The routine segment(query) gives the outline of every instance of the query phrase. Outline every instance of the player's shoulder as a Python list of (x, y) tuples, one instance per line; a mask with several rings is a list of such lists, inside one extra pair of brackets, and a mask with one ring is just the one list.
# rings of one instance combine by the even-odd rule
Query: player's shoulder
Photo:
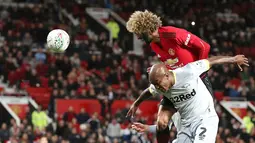
[(183, 67), (179, 67), (181, 68), (178, 68), (174, 70), (173, 71), (174, 76), (176, 84), (174, 85), (176, 86), (180, 86), (188, 82), (189, 82), (190, 78), (191, 80), (192, 75), (191, 74), (193, 73), (189, 72), (189, 70)]
[(176, 38), (176, 28), (171, 26), (163, 26), (165, 27), (160, 27), (158, 31), (159, 32), (159, 36), (162, 38)]
[(183, 34), (183, 33), (187, 33), (188, 31), (184, 29), (176, 27), (170, 26), (163, 26), (165, 27), (160, 27), (158, 31), (160, 36), (160, 37), (165, 38), (173, 38), (171, 39), (177, 38)]
[(175, 31), (179, 29), (181, 29), (173, 26), (161, 26), (163, 27), (159, 27), (159, 31), (162, 32), (166, 32), (169, 31), (167, 32), (171, 31)]

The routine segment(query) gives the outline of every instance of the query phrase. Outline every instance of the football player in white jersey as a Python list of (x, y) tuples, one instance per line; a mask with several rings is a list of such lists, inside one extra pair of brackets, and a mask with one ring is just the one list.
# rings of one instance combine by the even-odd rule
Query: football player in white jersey
[(147, 94), (145, 95), (141, 94), (137, 100), (133, 103), (127, 115), (128, 116), (133, 116), (140, 103), (144, 100), (148, 98), (152, 95), (164, 95), (164, 97), (171, 101), (172, 105), (167, 105), (161, 104), (160, 108), (167, 108), (165, 115), (158, 114), (158, 117), (156, 125), (157, 130), (163, 130), (167, 127), (172, 115), (177, 111), (179, 112), (181, 118), (180, 121), (181, 125), (177, 137), (176, 142), (198, 143), (203, 142), (210, 143), (214, 143), (216, 137), (218, 126), (219, 119), (214, 108), (214, 105), (212, 97), (204, 84), (199, 77), (199, 75), (209, 70), (211, 66), (217, 64), (236, 63), (240, 66), (241, 65), (249, 66), (248, 63), (248, 59), (243, 55), (238, 55), (233, 57), (223, 56), (218, 56), (203, 60), (195, 61), (197, 62), (190, 63), (183, 67), (179, 68), (175, 70), (169, 71), (163, 63), (157, 64), (152, 67), (149, 75), (149, 79), (151, 83), (150, 87), (148, 89), (151, 94)]

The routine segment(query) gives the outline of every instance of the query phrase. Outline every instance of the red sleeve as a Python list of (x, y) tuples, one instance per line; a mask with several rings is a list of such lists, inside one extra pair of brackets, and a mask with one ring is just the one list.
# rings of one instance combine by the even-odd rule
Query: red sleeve
[(199, 59), (204, 59), (208, 58), (209, 53), (210, 49), (210, 45), (204, 41), (199, 38), (195, 36), (193, 40), (192, 38), (190, 45), (192, 45), (189, 47), (193, 48), (197, 49), (197, 50), (199, 54)]
[(188, 48), (191, 48), (195, 50), (196, 52), (197, 50), (199, 61), (200, 59), (204, 59), (208, 58), (208, 56), (210, 49), (210, 45), (198, 37), (194, 35), (189, 33), (185, 38), (181, 40), (184, 45)]

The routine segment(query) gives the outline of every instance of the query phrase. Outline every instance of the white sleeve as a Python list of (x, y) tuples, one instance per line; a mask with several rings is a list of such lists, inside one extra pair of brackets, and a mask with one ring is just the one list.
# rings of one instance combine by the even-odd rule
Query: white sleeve
[(173, 123), (177, 130), (177, 132), (180, 131), (181, 125), (181, 117), (179, 113), (180, 112), (177, 112), (172, 116), (171, 120), (172, 118)]
[(210, 69), (210, 65), (208, 60), (207, 59), (203, 59), (203, 60), (196, 61), (188, 64), (187, 67), (188, 65), (188, 70), (190, 70), (193, 74), (195, 76), (199, 76), (203, 73), (209, 70)]
[(183, 67), (176, 70), (177, 71), (179, 70), (180, 73), (182, 73), (182, 77), (184, 78), (188, 78), (190, 76), (199, 76), (203, 73), (209, 70), (210, 68), (209, 61), (205, 59), (197, 61), (196, 61), (188, 64)]
[(159, 91), (157, 90), (153, 84), (150, 84), (149, 89), (150, 93), (154, 96), (160, 95)]

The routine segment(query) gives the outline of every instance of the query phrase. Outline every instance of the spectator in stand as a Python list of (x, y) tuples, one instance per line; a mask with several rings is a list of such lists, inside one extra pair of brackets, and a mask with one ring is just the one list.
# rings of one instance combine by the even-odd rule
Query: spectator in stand
[(108, 125), (107, 130), (107, 134), (110, 138), (112, 142), (115, 138), (119, 139), (121, 135), (121, 129), (120, 125), (117, 121), (116, 119), (112, 119), (111, 123), (109, 124)]
[(39, 87), (40, 86), (40, 82), (39, 77), (37, 73), (36, 69), (31, 69), (30, 72), (27, 72), (26, 77), (26, 78), (29, 82), (29, 85), (32, 87)]
[(74, 111), (72, 106), (69, 106), (68, 109), (68, 111), (64, 113), (63, 119), (65, 120), (63, 121), (70, 122), (75, 118), (76, 118), (76, 113)]
[(254, 124), (252, 118), (253, 120), (253, 116), (252, 111), (248, 110), (247, 113), (247, 114), (243, 119), (244, 125), (246, 129), (246, 131), (249, 135), (251, 133), (254, 127)]
[(74, 118), (71, 123), (72, 124), (72, 128), (75, 128), (77, 133), (80, 133), (80, 125), (77, 120), (78, 119)]
[(122, 52), (123, 54), (122, 47), (121, 49), (117, 41), (116, 40), (113, 44), (113, 54), (116, 56), (121, 56)]
[(46, 59), (46, 54), (44, 53), (42, 48), (41, 47), (37, 50), (39, 51), (35, 54), (35, 58), (37, 62), (40, 62), (45, 63)]
[(77, 116), (77, 119), (79, 124), (83, 124), (87, 122), (88, 119), (90, 119), (90, 117), (88, 113), (87, 113), (85, 108), (81, 108), (80, 112)]
[(29, 134), (23, 133), (21, 137), (21, 143), (28, 143), (29, 141), (28, 135)]
[(5, 142), (8, 143), (19, 143), (18, 139), (15, 137), (9, 137), (11, 138), (7, 141)]
[(240, 73), (240, 76), (243, 81), (248, 81), (250, 77), (249, 69), (247, 67), (242, 70), (244, 71)]
[(110, 16), (109, 19), (110, 20), (106, 23), (108, 24), (106, 25), (109, 30), (110, 30), (112, 38), (114, 39), (112, 40), (117, 40), (119, 36), (120, 28), (118, 24), (114, 19), (114, 18)]
[(71, 64), (75, 67), (80, 67), (80, 63), (81, 63), (79, 56), (79, 54), (78, 53), (74, 53), (72, 57), (70, 57)]
[(46, 137), (41, 137), (41, 140), (40, 138), (39, 143), (48, 143), (48, 141)]
[(100, 122), (98, 118), (98, 114), (96, 113), (95, 112), (92, 116), (87, 122), (90, 126), (92, 131), (95, 131), (100, 128)]
[[(52, 6), (42, 4), (40, 7), (27, 7), (28, 2), (23, 6), (15, 5), (15, 7), (0, 8), (2, 20), (0, 20), (0, 75), (4, 75), (4, 84), (11, 87), (23, 80), (31, 81), (33, 87), (36, 83), (40, 83), (39, 78), (40, 71), (36, 71), (37, 64), (35, 56), (39, 51), (38, 48), (44, 49), (45, 39), (49, 29), (61, 28), (66, 30), (74, 38), (65, 54), (61, 54), (45, 53), (45, 66), (49, 67), (43, 78), (50, 78), (49, 86), (60, 93), (56, 98), (78, 98), (74, 93), (75, 90), (83, 86), (82, 97), (97, 99), (102, 93), (108, 96), (108, 101), (113, 102), (118, 98), (132, 99), (148, 84), (147, 77), (140, 78), (141, 75), (147, 75), (146, 68), (153, 64), (158, 57), (144, 46), (144, 53), (142, 56), (129, 54), (133, 43), (130, 38), (122, 37), (117, 38), (118, 40), (111, 45), (108, 39), (107, 33), (103, 32), (99, 35), (95, 34), (93, 30), (95, 25), (90, 25), (90, 20), (84, 18), (85, 11), (84, 2), (82, 6), (75, 1), (63, 0), (58, 2), (57, 9)], [(215, 0), (207, 1), (202, 1), (197, 5), (195, 0), (183, 1), (166, 1), (146, 0), (141, 3), (139, 1), (123, 2), (119, 0), (111, 1), (112, 11), (117, 11), (119, 15), (128, 18), (130, 13), (136, 10), (145, 8), (157, 13), (162, 17), (165, 25), (171, 25), (187, 29), (204, 39), (211, 45), (211, 49), (210, 53), (213, 55), (230, 55), (240, 51), (249, 52), (248, 54), (253, 54), (255, 37), (254, 29), (255, 22), (254, 17), (255, 13), (254, 9), (255, 3), (251, 1), (219, 1)], [(255, 100), (255, 86), (253, 77), (255, 72), (255, 62), (253, 62), (247, 71), (243, 72), (240, 79), (237, 75), (237, 70), (236, 66), (215, 67), (209, 74), (214, 88), (218, 91), (225, 91), (225, 86), (232, 78), (237, 78), (241, 81), (248, 82), (248, 86), (242, 85), (241, 88), (230, 86), (234, 91), (231, 95), (239, 98), (246, 94), (239, 94), (245, 92), (247, 87), (250, 89), (247, 95), (247, 100)], [(65, 121), (59, 116), (60, 123), (58, 123), (56, 131), (40, 130), (33, 131), (32, 127), (24, 120), (20, 126), (16, 126), (12, 120), (7, 132), (15, 127), (15, 131), (19, 136), (10, 136), (7, 141), (20, 143), (22, 140), (26, 140), (27, 133), (31, 142), (39, 142), (37, 139), (43, 135), (47, 135), (49, 142), (73, 142), (72, 139), (67, 140), (73, 128), (77, 128), (78, 123)], [(237, 142), (254, 143), (250, 137), (255, 137), (254, 133), (247, 134), (245, 128), (243, 131), (237, 121), (233, 121), (217, 102), (216, 106), (221, 109), (217, 111), (221, 119), (217, 142)], [(107, 135), (105, 135), (106, 128), (112, 117), (110, 113), (106, 113), (106, 117), (103, 117), (101, 121), (95, 123), (100, 126), (98, 130), (90, 130), (90, 124), (85, 123), (81, 125), (87, 127), (79, 133), (75, 133), (85, 142), (108, 142)], [(125, 117), (126, 109), (120, 109), (115, 115), (123, 128), (120, 140), (115, 139), (114, 142), (130, 142), (130, 140), (146, 140), (146, 137), (141, 137), (128, 128), (129, 122), (125, 121)], [(58, 14), (60, 9), (66, 9), (65, 5), (70, 14), (74, 14), (80, 22), (80, 26), (76, 29), (68, 19), (64, 17), (60, 18)], [(76, 68), (77, 82), (74, 77), (72, 82), (68, 81), (67, 76), (73, 68)], [(14, 75), (19, 75), (16, 69), (24, 70), (27, 76), (19, 79)], [(119, 86), (124, 84), (128, 86), (128, 91), (121, 89), (121, 96), (117, 97), (119, 94)], [(98, 7), (103, 6), (93, 0), (93, 4), (85, 2), (85, 5)], [(31, 70), (35, 70), (38, 74), (32, 77)], [(16, 2), (25, 2), (27, 0), (13, 0)], [(108, 90), (104, 86), (115, 87)], [(195, 25), (190, 25), (192, 19)], [(153, 136), (149, 136), (151, 141), (153, 141)], [(47, 7), (53, 7), (49, 11)], [(70, 92), (74, 95), (69, 97)], [(52, 74), (56, 78), (51, 78)], [(225, 94), (229, 98), (229, 93)], [(31, 117), (31, 113), (26, 113)], [(75, 13), (71, 13), (74, 9)], [(93, 60), (89, 60), (92, 56)], [(17, 133), (20, 129), (21, 133)], [(100, 84), (104, 85), (102, 88)]]
[(56, 132), (57, 135), (63, 137), (64, 137), (64, 134), (67, 129), (67, 125), (66, 127), (64, 120), (59, 120), (61, 121), (58, 121)]
[(112, 86), (108, 86), (107, 88), (106, 95), (110, 103), (111, 102), (112, 102), (116, 96), (115, 93), (114, 91), (113, 93), (113, 89)]
[(72, 143), (73, 142), (74, 143), (78, 143), (82, 141), (80, 135), (78, 134), (76, 129), (74, 128), (73, 128), (70, 135), (68, 136), (70, 137), (68, 137), (71, 142)]
[(10, 133), (7, 127), (7, 124), (5, 123), (3, 123), (0, 130), (0, 142), (3, 142), (8, 140), (10, 136)]
[(37, 129), (38, 127), (39, 130), (43, 130), (47, 127), (48, 123), (48, 119), (47, 115), (45, 111), (42, 111), (42, 107), (39, 105), (37, 109), (38, 110), (33, 111), (32, 116), (32, 122), (34, 129)]
[(239, 97), (240, 94), (239, 93), (237, 90), (235, 85), (231, 83), (227, 83), (225, 86), (225, 94), (231, 97)]

